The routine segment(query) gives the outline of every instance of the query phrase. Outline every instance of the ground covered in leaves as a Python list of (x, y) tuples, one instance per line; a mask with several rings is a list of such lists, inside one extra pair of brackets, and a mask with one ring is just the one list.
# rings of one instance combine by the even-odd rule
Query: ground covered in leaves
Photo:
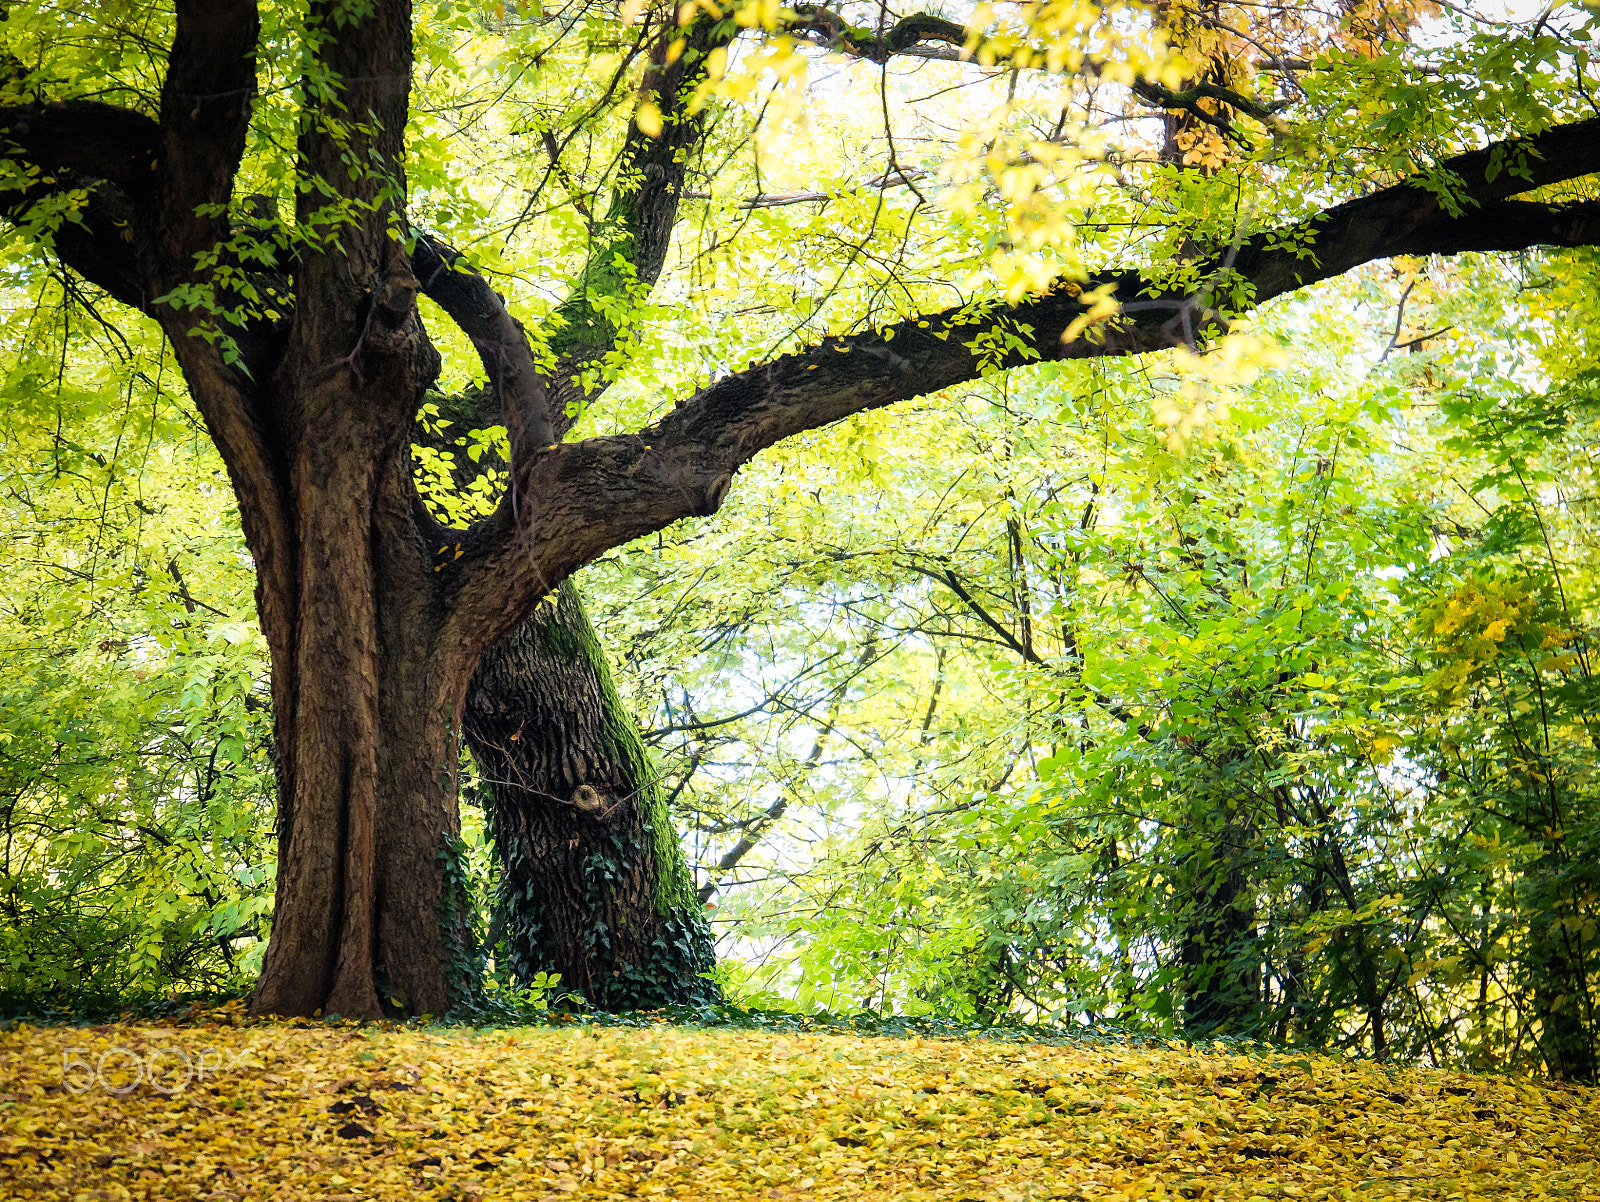
[(1279, 1054), (1090, 1042), (1053, 1044), (758, 1032), (671, 1027), (468, 1030), (240, 1022), (235, 1008), (177, 1025), (17, 1026), (0, 1033), (0, 1196), (8, 1199), (163, 1198), (258, 1199), (972, 1199), (1184, 1199), (1600, 1198), (1600, 1090), (1552, 1088), (1524, 1081)]

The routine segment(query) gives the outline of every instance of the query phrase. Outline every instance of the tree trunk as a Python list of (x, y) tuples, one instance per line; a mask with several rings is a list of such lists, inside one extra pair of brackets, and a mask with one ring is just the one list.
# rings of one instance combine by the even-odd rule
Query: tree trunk
[(1193, 816), (1200, 828), (1189, 836), (1199, 842), (1184, 853), (1179, 864), (1180, 897), (1178, 959), (1183, 981), (1185, 1028), (1196, 1031), (1246, 1031), (1261, 1020), (1261, 954), (1257, 945), (1255, 884), (1251, 871), (1252, 849), (1256, 842), (1255, 824), (1250, 815), (1250, 754), (1224, 738), (1190, 751), (1189, 778), (1195, 791)]
[(514, 974), (524, 984), (538, 973), (559, 973), (562, 985), (599, 1009), (612, 1011), (715, 1002), (721, 995), (705, 974), (715, 964), (712, 943), (655, 771), (633, 721), (623, 706), (575, 588), (569, 583), (484, 656), (468, 692), (463, 731), (484, 778), (484, 804), (501, 865), (496, 918)]
[[(600, 1009), (621, 1010), (716, 1001), (721, 993), (704, 975), (714, 967), (713, 944), (657, 776), (631, 716), (624, 710), (576, 589), (569, 584), (487, 652), (470, 686), (463, 730), (484, 778), (484, 803), (501, 871), (493, 930), (502, 929), (513, 973), (524, 984), (540, 973), (558, 973), (564, 986)], [(564, 437), (580, 412), (603, 394), (605, 382), (579, 383), (616, 343), (616, 313), (653, 285), (664, 267), (690, 160), (704, 132), (704, 116), (689, 107), (706, 53), (732, 39), (732, 29), (702, 17), (683, 26), (670, 20), (658, 34), (640, 91), (658, 104), (663, 127), (648, 135), (630, 121), (616, 182), (583, 272), (551, 324), (548, 345), (557, 358), (546, 405), (554, 437)], [(493, 424), (493, 413), (477, 413), (469, 425)]]
[(1184, 980), (1184, 1024), (1186, 1029), (1200, 1032), (1244, 1030), (1256, 1020), (1260, 995), (1260, 965), (1255, 945), (1255, 909), (1250, 880), (1239, 862), (1242, 850), (1231, 842), (1236, 833), (1231, 827), (1225, 830), (1209, 862), (1199, 862), (1205, 851), (1195, 852), (1185, 868), (1193, 870), (1189, 901), (1184, 914), (1178, 957)]
[(283, 475), (291, 537), (285, 546), (258, 551), (258, 608), (271, 653), (280, 792), (278, 881), (272, 939), (252, 1004), (259, 1013), (377, 1015), (390, 1011), (441, 1013), (449, 1008), (450, 967), (458, 960), (459, 933), (445, 930), (445, 853), (458, 828), (455, 789), (460, 699), (473, 655), (450, 634), (427, 543), (415, 523), (409, 470), (409, 417), (438, 364), (411, 307), (416, 284), (403, 255), (395, 254), (388, 270), (398, 293), (388, 310), (351, 327), (348, 339), (373, 344), (374, 355), (327, 372), (312, 353), (290, 354), (272, 386), (275, 412), (285, 415)]
[(1531, 925), (1528, 969), (1533, 981), (1533, 1010), (1539, 1024), (1537, 1043), (1551, 1077), (1561, 1080), (1593, 1084), (1597, 1078), (1597, 1061), (1585, 974), (1576, 970), (1562, 927), (1548, 915), (1539, 915)]

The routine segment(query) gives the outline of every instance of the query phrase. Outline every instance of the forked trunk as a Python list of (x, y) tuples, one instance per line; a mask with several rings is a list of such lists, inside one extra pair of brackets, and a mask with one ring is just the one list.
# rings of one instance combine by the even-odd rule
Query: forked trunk
[(599, 1008), (612, 1011), (714, 1001), (719, 991), (703, 974), (715, 963), (711, 941), (655, 771), (631, 717), (624, 708), (574, 587), (569, 583), (485, 655), (469, 688), (464, 729), (485, 781), (486, 809), (502, 863), (496, 914), (515, 975), (524, 983), (538, 973), (560, 973), (562, 986)]

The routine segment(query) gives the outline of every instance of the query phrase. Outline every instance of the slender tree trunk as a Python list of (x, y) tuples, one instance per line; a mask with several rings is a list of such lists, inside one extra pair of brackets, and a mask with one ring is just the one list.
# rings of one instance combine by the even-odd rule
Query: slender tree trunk
[[(1560, 1080), (1593, 1083), (1600, 1074), (1596, 1045), (1594, 1016), (1583, 942), (1572, 933), (1583, 925), (1581, 908), (1568, 901), (1558, 882), (1567, 866), (1565, 850), (1558, 840), (1552, 848), (1527, 868), (1521, 885), (1522, 902), (1530, 916), (1524, 972), (1531, 986), (1532, 1010), (1538, 1021), (1537, 1043), (1550, 1075)], [(1560, 831), (1561, 813), (1553, 803), (1542, 813), (1548, 829)]]
[(653, 764), (617, 692), (575, 587), (568, 583), (483, 658), (468, 693), (463, 730), (485, 779), (484, 803), (501, 863), (496, 919), (516, 977), (525, 983), (537, 973), (559, 973), (563, 985), (606, 1011), (707, 1003), (720, 997), (714, 984), (702, 976), (715, 964), (712, 943)]
[(1242, 849), (1236, 842), (1240, 834), (1230, 824), (1219, 837), (1212, 860), (1201, 862), (1198, 852), (1187, 868), (1192, 875), (1177, 957), (1184, 976), (1184, 1027), (1200, 1031), (1241, 1030), (1256, 1019), (1260, 995), (1260, 964), (1255, 948), (1255, 910), (1251, 882), (1239, 861)]
[(1566, 952), (1562, 931), (1546, 918), (1535, 922), (1532, 931), (1533, 953), (1529, 958), (1529, 967), (1534, 978), (1533, 1009), (1539, 1021), (1538, 1046), (1551, 1076), (1561, 1080), (1592, 1083), (1597, 1079), (1596, 1049), (1588, 1013), (1588, 997), (1585, 983)]
[(1225, 736), (1184, 749), (1180, 779), (1194, 791), (1190, 817), (1201, 829), (1190, 832), (1178, 866), (1179, 911), (1177, 960), (1182, 974), (1184, 1027), (1203, 1032), (1213, 1030), (1241, 1031), (1260, 1021), (1261, 957), (1257, 948), (1255, 884), (1251, 870), (1252, 851), (1258, 838), (1250, 810), (1250, 753)]

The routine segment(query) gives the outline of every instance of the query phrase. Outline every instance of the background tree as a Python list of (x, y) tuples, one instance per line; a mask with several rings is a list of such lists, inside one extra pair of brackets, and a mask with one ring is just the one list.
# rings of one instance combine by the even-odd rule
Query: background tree
[[(1293, 358), (1250, 380), (1185, 377), (1099, 365), (1034, 388), (1013, 377), (909, 428), (854, 430), (770, 464), (763, 485), (730, 503), (729, 529), (777, 534), (782, 555), (759, 570), (806, 580), (808, 645), (872, 641), (876, 656), (831, 728), (832, 762), (789, 786), (785, 824), (746, 860), (723, 911), (742, 994), (972, 1016), (1003, 1000), (1011, 1012), (1214, 1028), (1219, 1016), (1198, 1014), (1217, 975), (1248, 983), (1221, 1028), (1314, 1045), (1586, 1075), (1590, 868), (1551, 851), (1588, 846), (1587, 597), (1590, 580), (1586, 433), (1593, 323), (1590, 261), (1550, 255), (1519, 263), (1401, 261), (1271, 312), (1257, 332), (1294, 331)], [(1192, 956), (1192, 867), (1226, 854), (1243, 867), (1240, 899), (1254, 919)], [(700, 718), (745, 745), (683, 749), (725, 762), (781, 750), (790, 693), (757, 719), (701, 709)], [(724, 543), (707, 557), (685, 537), (676, 580), (732, 617), (746, 604), (725, 569), (705, 577), (706, 559), (741, 565), (754, 546)], [(601, 605), (620, 638), (645, 591), (680, 595), (641, 562), (639, 587)], [(872, 501), (827, 513), (815, 502), (868, 468), (876, 463)], [(932, 428), (944, 453), (933, 471), (897, 443)], [(771, 661), (759, 617), (747, 634), (750, 662)], [(706, 642), (719, 620), (678, 605)], [(1225, 815), (1215, 804), (1219, 779), (1233, 790)], [(1396, 358), (1392, 345), (1434, 334)]]

